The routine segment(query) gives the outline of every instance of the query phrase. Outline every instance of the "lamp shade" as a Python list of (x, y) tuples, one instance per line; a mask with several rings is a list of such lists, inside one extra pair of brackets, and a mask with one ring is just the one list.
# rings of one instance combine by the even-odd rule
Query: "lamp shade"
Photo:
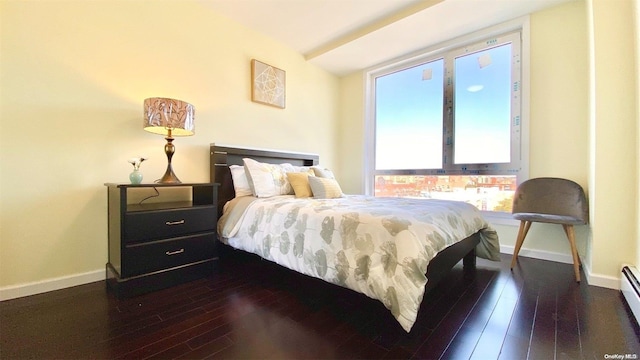
[(148, 98), (144, 100), (144, 120), (143, 127), (146, 131), (160, 135), (177, 136), (190, 136), (194, 134), (195, 128), (194, 120), (195, 110), (194, 106), (184, 101), (173, 99), (156, 97), (154, 98)]

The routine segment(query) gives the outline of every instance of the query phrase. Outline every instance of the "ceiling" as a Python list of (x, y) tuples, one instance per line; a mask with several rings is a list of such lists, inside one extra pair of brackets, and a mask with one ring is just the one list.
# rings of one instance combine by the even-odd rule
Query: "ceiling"
[(232, 0), (205, 0), (204, 2), (215, 11), (248, 27), (273, 38), (291, 47), (302, 54), (307, 60), (339, 76), (345, 75), (430, 46), (493, 25), (573, 0)]

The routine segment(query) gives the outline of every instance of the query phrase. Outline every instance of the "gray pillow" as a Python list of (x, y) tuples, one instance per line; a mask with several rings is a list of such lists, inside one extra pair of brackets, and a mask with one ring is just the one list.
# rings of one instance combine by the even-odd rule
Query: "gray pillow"
[(309, 176), (309, 184), (311, 188), (314, 198), (327, 199), (343, 197), (343, 194), (339, 184), (335, 179), (323, 178), (319, 177)]

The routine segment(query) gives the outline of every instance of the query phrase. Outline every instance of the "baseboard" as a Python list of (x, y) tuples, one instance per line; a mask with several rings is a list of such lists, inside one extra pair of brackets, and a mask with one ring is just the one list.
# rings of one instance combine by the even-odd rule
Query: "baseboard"
[[(571, 255), (552, 252), (540, 250), (529, 249), (525, 248), (521, 248), (518, 255), (520, 257), (528, 257), (536, 259), (545, 260), (569, 264), (573, 264), (573, 259)], [(500, 252), (506, 254), (513, 254), (514, 250), (514, 246), (508, 246), (500, 245)]]
[(607, 276), (593, 273), (589, 267), (583, 262), (582, 267), (587, 279), (587, 283), (590, 285), (606, 288), (617, 290), (620, 290), (620, 277)]
[[(620, 289), (620, 278), (602, 275), (592, 273), (590, 268), (585, 265), (584, 261), (581, 260), (582, 269), (583, 269), (588, 286), (590, 285), (618, 290)], [(537, 259), (569, 264), (573, 264), (573, 259), (571, 255), (539, 250), (520, 248), (519, 257), (522, 256)], [(514, 250), (514, 246), (505, 246), (501, 245), (500, 252), (506, 254), (513, 254)]]
[(0, 288), (0, 301), (8, 300), (47, 292), (98, 281), (105, 280), (106, 277), (104, 269), (94, 271), (66, 276), (35, 282), (22, 284)]
[[(0, 288), (0, 301), (38, 294), (74, 286), (81, 285), (106, 279), (105, 270), (102, 269), (94, 271), (35, 282), (11, 286)], [(552, 261), (563, 263), (572, 264), (573, 260), (570, 255), (538, 250), (521, 248), (519, 256), (529, 257), (537, 259)], [(583, 270), (586, 276), (588, 284), (591, 285), (613, 289), (620, 290), (620, 278), (592, 274), (589, 268), (583, 264)], [(506, 254), (513, 254), (514, 247), (501, 245), (500, 252)]]

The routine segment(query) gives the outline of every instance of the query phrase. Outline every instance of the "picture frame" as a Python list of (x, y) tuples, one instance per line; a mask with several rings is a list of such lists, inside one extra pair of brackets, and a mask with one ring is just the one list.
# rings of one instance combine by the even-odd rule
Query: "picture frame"
[(251, 101), (284, 109), (286, 96), (286, 75), (285, 71), (252, 58), (251, 63)]

